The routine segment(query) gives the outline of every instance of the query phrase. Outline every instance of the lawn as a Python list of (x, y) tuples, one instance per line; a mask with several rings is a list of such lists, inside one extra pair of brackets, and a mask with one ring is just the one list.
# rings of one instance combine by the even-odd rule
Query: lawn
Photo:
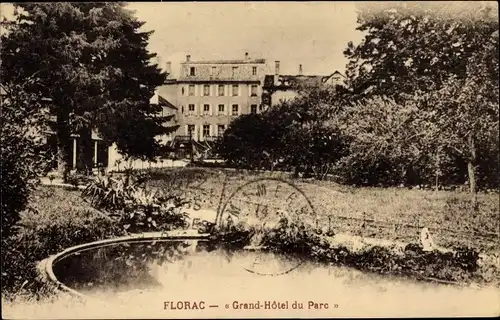
[(470, 196), (467, 192), (453, 191), (439, 191), (396, 188), (357, 188), (345, 186), (326, 181), (301, 180), (293, 180), (285, 173), (261, 173), (242, 171), (202, 168), (184, 168), (173, 170), (157, 169), (152, 172), (148, 185), (153, 188), (187, 194), (191, 199), (198, 198), (204, 208), (217, 210), (223, 189), (222, 204), (234, 190), (250, 180), (262, 177), (277, 177), (291, 182), (301, 190), (311, 202), (316, 212), (320, 228), (324, 229), (329, 226), (336, 232), (349, 233), (355, 235), (389, 239), (407, 242), (419, 242), (421, 228), (427, 227), (438, 246), (449, 247), (466, 246), (489, 252), (498, 252), (500, 215), (499, 210), (499, 193), (482, 193), (478, 195), (479, 211), (472, 210)]

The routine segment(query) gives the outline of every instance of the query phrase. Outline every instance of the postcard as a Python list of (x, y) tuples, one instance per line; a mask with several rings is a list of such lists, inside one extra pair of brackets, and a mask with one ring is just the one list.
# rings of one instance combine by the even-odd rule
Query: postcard
[(49, 2), (1, 4), (2, 194), (2, 312), (5, 319), (32, 319), (307, 318), (500, 316), (499, 116), (498, 3), (485, 1), (477, 2), (254, 2), (242, 2)]

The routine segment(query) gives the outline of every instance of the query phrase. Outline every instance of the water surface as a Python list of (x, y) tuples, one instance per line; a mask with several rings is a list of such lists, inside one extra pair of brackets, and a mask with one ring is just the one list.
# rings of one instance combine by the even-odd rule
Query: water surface
[(473, 288), (414, 281), (404, 278), (383, 276), (342, 267), (300, 261), (293, 258), (257, 250), (230, 251), (218, 249), (206, 241), (155, 241), (120, 243), (86, 250), (67, 256), (54, 264), (54, 272), (60, 281), (69, 287), (87, 295), (89, 299), (84, 302), (63, 294), (59, 300), (43, 303), (19, 305), (9, 305), (6, 310), (11, 317), (44, 318), (112, 318), (221, 317), (226, 318), (249, 317), (329, 317), (388, 316), (392, 317), (417, 316), (491, 316), (500, 314), (500, 291), (496, 288)]

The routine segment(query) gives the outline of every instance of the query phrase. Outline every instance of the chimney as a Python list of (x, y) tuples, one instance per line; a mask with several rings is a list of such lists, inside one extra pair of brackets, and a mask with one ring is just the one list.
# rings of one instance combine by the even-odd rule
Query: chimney
[(275, 70), (274, 81), (274, 85), (277, 86), (279, 82), (278, 79), (279, 81), (279, 75), (280, 71), (279, 69), (280, 63), (280, 61), (275, 61)]
[(190, 62), (191, 58), (191, 55), (186, 55), (186, 62)]
[(249, 58), (249, 54), (247, 51), (245, 54), (245, 60), (248, 60)]
[(302, 76), (303, 75), (303, 71), (302, 64), (299, 64), (299, 75)]
[(168, 60), (165, 64), (165, 71), (167, 74), (167, 78), (169, 78), (172, 72), (171, 67), (171, 62), (169, 61)]
[(162, 67), (162, 61), (161, 57), (157, 55), (155, 58), (155, 62), (158, 66), (159, 69), (163, 68)]

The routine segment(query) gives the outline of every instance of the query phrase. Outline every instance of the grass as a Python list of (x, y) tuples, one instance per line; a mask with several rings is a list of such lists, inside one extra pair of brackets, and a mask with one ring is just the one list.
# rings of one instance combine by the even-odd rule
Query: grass
[(21, 219), (18, 224), (18, 231), (15, 236), (9, 239), (2, 239), (2, 248), (4, 252), (2, 259), (2, 283), (7, 295), (14, 298), (26, 294), (30, 295), (34, 293), (37, 298), (50, 293), (38, 274), (37, 267), (38, 262), (68, 247), (121, 234), (111, 221), (98, 212), (92, 209), (89, 204), (81, 199), (78, 191), (54, 187), (40, 186), (32, 195), (28, 210), (21, 214)]
[(466, 246), (487, 252), (498, 253), (500, 214), (498, 193), (482, 193), (478, 195), (479, 211), (473, 210), (468, 192), (452, 191), (440, 191), (394, 188), (355, 188), (336, 184), (328, 181), (298, 180), (291, 180), (288, 174), (278, 174), (204, 168), (185, 168), (173, 170), (160, 169), (153, 171), (149, 183), (149, 187), (189, 194), (192, 199), (198, 198), (204, 208), (217, 209), (224, 184), (226, 185), (222, 199), (223, 203), (232, 191), (246, 182), (261, 177), (278, 177), (292, 182), (303, 191), (314, 207), (319, 224), (323, 230), (329, 226), (336, 232), (349, 233), (354, 235), (389, 239), (406, 242), (419, 242), (421, 229), (427, 226), (438, 246), (449, 247)]
[[(468, 246), (484, 252), (498, 254), (499, 194), (479, 194), (480, 211), (472, 211), (469, 194), (456, 191), (433, 191), (392, 188), (354, 188), (323, 181), (292, 180), (294, 184), (302, 190), (315, 208), (320, 228), (326, 230), (331, 220), (330, 227), (336, 232), (409, 242), (419, 242), (420, 231), (417, 227), (428, 227), (437, 245), (447, 247)], [(17, 236), (3, 241), (2, 284), (12, 298), (28, 292), (43, 293), (43, 285), (37, 277), (36, 263), (70, 246), (123, 234), (114, 224), (81, 199), (79, 191), (41, 185), (32, 196), (29, 210), (22, 213)], [(186, 195), (199, 203), (202, 208), (217, 210), (220, 202), (228, 199), (229, 194), (244, 183), (259, 177), (277, 177), (289, 180), (288, 174), (264, 173), (208, 168), (180, 168), (174, 169), (152, 169), (147, 187)]]

